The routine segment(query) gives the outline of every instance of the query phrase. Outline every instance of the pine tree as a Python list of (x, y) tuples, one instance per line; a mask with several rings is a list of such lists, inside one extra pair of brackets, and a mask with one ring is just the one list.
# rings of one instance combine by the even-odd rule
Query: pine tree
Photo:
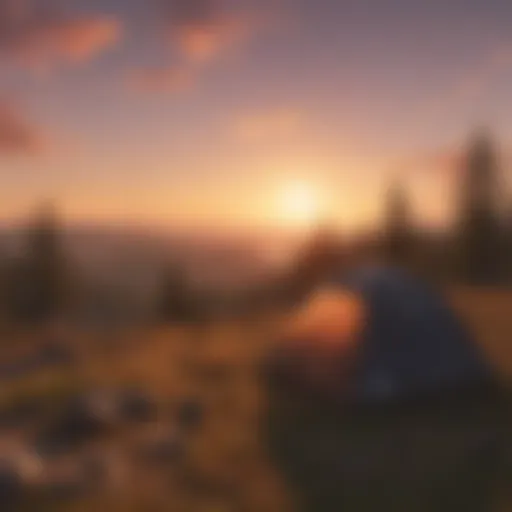
[(507, 282), (512, 285), (512, 208), (510, 208), (504, 224), (505, 236), (506, 250), (504, 253), (504, 270), (506, 274)]
[(188, 322), (196, 320), (196, 307), (194, 298), (188, 281), (184, 271), (175, 265), (169, 265), (164, 271), (159, 286), (157, 302), (157, 313), (158, 319), (164, 322)]
[(48, 320), (63, 312), (68, 304), (69, 294), (69, 287), (67, 262), (62, 241), (62, 235), (60, 223), (53, 205), (45, 204), (36, 214), (28, 227), (25, 235), (24, 252), (16, 267), (11, 272), (12, 278), (10, 283), (9, 298), (13, 312), (20, 320), (32, 322)]
[(334, 230), (327, 226), (319, 226), (314, 232), (304, 247), (299, 253), (288, 275), (285, 280), (284, 290), (285, 298), (294, 300), (303, 296), (323, 280), (327, 278), (335, 271), (341, 271), (345, 262), (344, 258), (345, 254), (341, 239), (338, 234)]
[(403, 187), (400, 182), (396, 181), (389, 189), (387, 194), (386, 201), (384, 236), (384, 259), (389, 263), (402, 266), (409, 265), (412, 263), (414, 240), (414, 234), (410, 219), (410, 213), (409, 204)]
[(0, 247), (0, 325), (6, 319), (8, 306), (7, 285), (8, 287), (8, 271), (7, 260), (3, 251), (3, 247)]
[(497, 180), (497, 166), (493, 146), (488, 135), (481, 132), (474, 140), (470, 148), (466, 164), (465, 173), (461, 187), (459, 222), (458, 230), (459, 234), (459, 264), (462, 277), (466, 282), (476, 284), (489, 284), (498, 282), (503, 276), (502, 259), (502, 239), (497, 204), (498, 185)]

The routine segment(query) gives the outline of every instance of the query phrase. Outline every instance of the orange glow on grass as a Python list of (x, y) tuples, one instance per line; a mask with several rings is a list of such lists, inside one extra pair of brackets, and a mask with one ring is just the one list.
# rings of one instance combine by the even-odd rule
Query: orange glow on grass
[(317, 292), (309, 299), (305, 305), (287, 319), (285, 329), (285, 338), (292, 343), (296, 340), (301, 343), (322, 347), (329, 346), (333, 347), (354, 344), (363, 327), (365, 318), (365, 308), (361, 299), (356, 295), (335, 290), (324, 289)]

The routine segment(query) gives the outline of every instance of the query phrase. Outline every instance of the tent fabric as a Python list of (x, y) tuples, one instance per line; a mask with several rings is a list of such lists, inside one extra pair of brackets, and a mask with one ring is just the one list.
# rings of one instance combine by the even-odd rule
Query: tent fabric
[(440, 295), (423, 283), (400, 269), (381, 267), (372, 267), (356, 271), (347, 276), (335, 277), (329, 284), (360, 294), (366, 303), (367, 317), (362, 339), (359, 360), (346, 396), (350, 401), (367, 403), (411, 399), (421, 396), (491, 381), (491, 372), (477, 346)]
[[(334, 381), (335, 389), (325, 395), (314, 387), (312, 391), (302, 373), (304, 354), (293, 355), (293, 343), (287, 352), (270, 359), (271, 364), (264, 373), (267, 395), (267, 410), (263, 426), (269, 454), (297, 495), (299, 510), (317, 512), (377, 510), (399, 512), (419, 511), (430, 512), (461, 510), (479, 512), (490, 509), (500, 482), (510, 481), (509, 444), (510, 419), (509, 398), (495, 381), (483, 355), (442, 296), (420, 280), (399, 269), (380, 267), (366, 268), (339, 275), (320, 285), (357, 295), (365, 305), (365, 323), (357, 338), (358, 349), (348, 375)], [(307, 351), (305, 357), (314, 363), (314, 355)], [(311, 339), (313, 351), (317, 340)], [(297, 370), (294, 362), (300, 358)]]

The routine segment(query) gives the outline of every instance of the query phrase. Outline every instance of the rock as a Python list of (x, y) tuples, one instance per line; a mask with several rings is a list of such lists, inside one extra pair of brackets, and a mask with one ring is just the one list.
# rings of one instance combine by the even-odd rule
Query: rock
[(139, 390), (134, 389), (121, 392), (118, 400), (119, 412), (122, 419), (131, 422), (144, 422), (156, 420), (158, 413), (158, 407), (154, 399), (149, 395)]
[(16, 470), (3, 462), (0, 462), (0, 502), (2, 505), (2, 510), (13, 510), (13, 507), (21, 500), (23, 493), (23, 482), (21, 477)]
[(161, 426), (153, 434), (138, 447), (137, 452), (138, 458), (145, 463), (158, 466), (163, 465), (170, 465), (175, 464), (181, 461), (185, 454), (185, 444), (179, 434), (167, 426)]
[(37, 359), (40, 364), (46, 366), (56, 366), (73, 364), (76, 359), (74, 352), (69, 345), (59, 341), (51, 341), (44, 344), (40, 349)]
[(192, 399), (186, 399), (177, 404), (176, 419), (178, 426), (187, 430), (194, 430), (199, 428), (203, 423), (205, 415), (204, 407), (198, 400)]
[(193, 370), (193, 373), (196, 378), (207, 386), (222, 386), (229, 385), (234, 375), (233, 368), (231, 364), (219, 361), (214, 362), (208, 362), (197, 365)]
[(14, 510), (14, 508), (22, 499), (27, 492), (37, 483), (38, 479), (42, 472), (43, 466), (41, 459), (35, 454), (24, 448), (10, 450), (10, 453), (3, 454), (0, 458), (0, 500), (1, 510)]
[(34, 424), (44, 416), (46, 410), (44, 401), (38, 398), (32, 398), (27, 400), (23, 400), (11, 405), (0, 411), (0, 427), (20, 427), (29, 424)]
[(96, 392), (73, 399), (53, 422), (40, 433), (36, 440), (36, 444), (41, 452), (49, 454), (66, 450), (109, 433), (118, 420), (116, 399), (109, 393)]
[(128, 469), (126, 460), (117, 452), (110, 450), (107, 451), (103, 450), (86, 454), (81, 460), (81, 467), (85, 481), (92, 488), (118, 487), (123, 483)]
[(14, 455), (12, 462), (18, 474), (26, 485), (36, 483), (43, 472), (44, 468), (44, 462), (41, 457), (31, 450), (27, 449), (23, 449)]
[(0, 365), (0, 378), (5, 380), (21, 378), (32, 373), (40, 371), (46, 368), (73, 364), (76, 360), (76, 356), (72, 348), (61, 342), (53, 341), (44, 344), (29, 354), (17, 360), (4, 363)]
[(32, 360), (21, 360), (12, 362), (5, 364), (0, 365), (0, 378), (4, 380), (18, 379), (19, 378), (34, 371), (34, 365)]
[(74, 475), (70, 475), (69, 477), (65, 478), (50, 480), (42, 486), (42, 489), (47, 496), (53, 501), (63, 501), (74, 500), (87, 494), (88, 489), (84, 479)]

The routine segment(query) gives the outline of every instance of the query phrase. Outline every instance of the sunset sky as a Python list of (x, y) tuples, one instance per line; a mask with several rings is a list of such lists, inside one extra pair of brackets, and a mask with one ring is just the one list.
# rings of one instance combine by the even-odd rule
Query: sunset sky
[(189, 226), (252, 227), (291, 222), (286, 210), (291, 187), (302, 186), (316, 201), (317, 216), (350, 227), (365, 226), (378, 216), (385, 184), (399, 175), (409, 187), (415, 210), (424, 223), (437, 224), (449, 214), (444, 199), (451, 196), (461, 150), (475, 127), (488, 126), (496, 136), (506, 169), (512, 137), (512, 1), (503, 0), (0, 0), (0, 219), (6, 221), (22, 216), (41, 199), (55, 198), (68, 218), (77, 221), (134, 221), (162, 226)]

